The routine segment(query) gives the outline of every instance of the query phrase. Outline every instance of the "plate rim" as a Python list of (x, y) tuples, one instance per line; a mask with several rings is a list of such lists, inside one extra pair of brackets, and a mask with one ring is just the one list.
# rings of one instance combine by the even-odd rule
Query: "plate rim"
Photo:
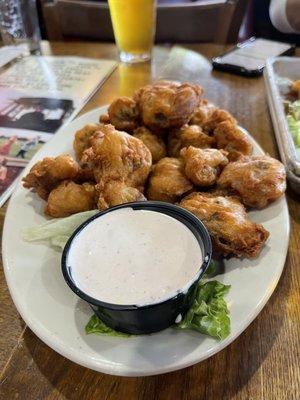
[[(114, 366), (110, 363), (106, 363), (95, 359), (91, 362), (78, 350), (79, 355), (66, 351), (64, 346), (64, 342), (59, 341), (57, 336), (51, 341), (48, 333), (42, 324), (37, 324), (27, 314), (18, 300), (13, 291), (13, 285), (10, 279), (10, 272), (8, 249), (6, 243), (8, 241), (7, 234), (9, 221), (6, 217), (9, 213), (22, 177), (26, 174), (36, 160), (40, 158), (39, 154), (47, 151), (47, 147), (58, 135), (62, 135), (69, 126), (75, 122), (79, 122), (81, 118), (86, 118), (97, 113), (102, 113), (106, 111), (108, 106), (107, 105), (95, 108), (79, 116), (61, 128), (53, 137), (41, 150), (36, 153), (22, 173), (19, 178), (6, 211), (3, 229), (2, 248), (3, 269), (10, 295), (18, 312), (26, 324), (34, 333), (39, 338), (48, 346), (64, 357), (78, 364), (90, 369), (107, 374), (118, 376), (138, 377), (145, 376), (152, 376), (171, 372), (185, 368), (205, 360), (221, 351), (230, 344), (242, 334), (260, 313), (276, 289), (284, 268), (286, 260), (289, 243), (290, 231), (290, 220), (286, 196), (284, 195), (281, 199), (283, 206), (282, 212), (286, 213), (286, 224), (284, 227), (284, 237), (288, 237), (287, 238), (282, 256), (282, 266), (280, 270), (273, 279), (273, 285), (271, 290), (267, 291), (257, 306), (252, 311), (246, 323), (237, 329), (237, 332), (221, 342), (215, 347), (207, 351), (200, 357), (195, 354), (188, 359), (190, 360), (183, 362), (177, 361), (175, 365), (160, 367), (155, 370), (141, 371), (123, 364)], [(250, 134), (245, 128), (239, 127), (244, 131), (260, 152), (265, 153), (261, 146)]]

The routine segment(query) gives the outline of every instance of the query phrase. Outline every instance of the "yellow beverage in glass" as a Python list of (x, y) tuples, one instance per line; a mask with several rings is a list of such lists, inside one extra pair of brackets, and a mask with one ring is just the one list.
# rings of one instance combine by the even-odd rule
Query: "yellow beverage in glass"
[(154, 39), (156, 22), (156, 0), (109, 0), (109, 6), (114, 32), (116, 42), (120, 52), (120, 59), (124, 62), (139, 62), (149, 60), (151, 56), (151, 51)]

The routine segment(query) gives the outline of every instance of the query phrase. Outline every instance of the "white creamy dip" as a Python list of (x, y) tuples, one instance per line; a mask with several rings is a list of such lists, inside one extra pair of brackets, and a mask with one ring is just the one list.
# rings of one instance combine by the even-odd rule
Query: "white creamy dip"
[(87, 225), (74, 239), (68, 254), (67, 263), (71, 268), (73, 278), (77, 286), (85, 293), (94, 298), (108, 303), (130, 305), (142, 305), (159, 302), (171, 297), (183, 289), (192, 281), (199, 270), (203, 260), (203, 256), (199, 243), (191, 231), (184, 224), (173, 218), (162, 213), (148, 210), (134, 210), (130, 208), (122, 208), (108, 213), (96, 219)]

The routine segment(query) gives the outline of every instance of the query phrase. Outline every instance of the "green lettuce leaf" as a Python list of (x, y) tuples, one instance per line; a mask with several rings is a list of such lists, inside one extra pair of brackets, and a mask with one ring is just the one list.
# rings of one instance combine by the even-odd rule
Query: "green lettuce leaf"
[(193, 329), (205, 334), (221, 340), (225, 339), (230, 333), (230, 320), (228, 307), (224, 297), (228, 292), (230, 288), (230, 285), (225, 285), (217, 281), (211, 281), (207, 282), (201, 282), (198, 287), (195, 301), (193, 305), (181, 322), (176, 325), (176, 328), (183, 329)]
[(294, 140), (294, 141), (298, 155), (299, 157), (300, 149), (300, 100), (299, 100), (292, 103), (288, 114), (286, 117), (288, 126)]
[(218, 267), (217, 263), (213, 260), (211, 260), (205, 272), (204, 276), (211, 277), (215, 276), (216, 274), (217, 276), (218, 271)]
[(28, 242), (43, 241), (47, 241), (51, 246), (56, 247), (63, 249), (65, 245), (69, 238), (72, 234), (81, 224), (94, 215), (100, 211), (98, 210), (93, 210), (74, 214), (68, 217), (55, 219), (48, 221), (45, 223), (38, 226), (26, 229), (23, 233), (23, 239)]
[[(229, 311), (224, 297), (228, 292), (230, 288), (230, 285), (225, 285), (217, 281), (211, 281), (207, 282), (201, 282), (198, 288), (195, 301), (193, 305), (187, 313), (182, 321), (174, 326), (174, 328), (181, 329), (192, 329), (221, 340), (225, 339), (230, 334), (230, 322)], [(111, 328), (107, 327), (95, 314), (90, 319), (85, 328), (86, 334), (93, 334), (91, 333), (102, 334), (112, 336), (131, 336), (131, 335), (115, 331)]]
[(292, 115), (287, 115), (287, 121), (289, 128), (289, 129), (292, 134), (294, 138), (296, 138), (300, 132), (300, 120), (296, 120)]
[(204, 276), (202, 277), (207, 278), (213, 278), (217, 275), (224, 273), (225, 269), (224, 259), (220, 258), (214, 258), (216, 259), (211, 259), (210, 263), (208, 267), (205, 272)]
[(300, 120), (300, 100), (296, 100), (298, 101), (294, 101), (291, 106), (292, 110), (292, 114), (293, 116), (296, 120)]
[(90, 319), (87, 324), (85, 328), (86, 335), (87, 334), (99, 334), (113, 336), (115, 336), (128, 337), (132, 335), (116, 331), (106, 325), (94, 314)]

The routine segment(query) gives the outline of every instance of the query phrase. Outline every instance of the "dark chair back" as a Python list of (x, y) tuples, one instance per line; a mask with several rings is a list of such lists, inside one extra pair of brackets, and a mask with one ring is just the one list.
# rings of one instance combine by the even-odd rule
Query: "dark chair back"
[[(156, 41), (160, 43), (165, 42), (179, 43), (190, 42), (209, 42), (228, 43), (237, 41), (239, 31), (249, 0), (201, 0), (195, 1), (185, 0), (164, 0), (157, 3), (157, 16)], [(114, 39), (108, 6), (107, 2), (88, 0), (39, 0), (42, 13), (42, 22), (44, 26), (47, 39), (52, 40), (80, 39), (113, 41)]]

